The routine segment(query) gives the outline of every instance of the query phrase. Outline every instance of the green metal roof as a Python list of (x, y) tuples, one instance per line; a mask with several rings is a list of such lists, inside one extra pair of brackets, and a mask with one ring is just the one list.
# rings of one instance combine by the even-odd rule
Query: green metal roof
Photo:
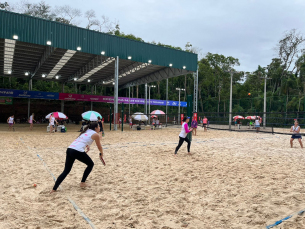
[(150, 64), (168, 67), (171, 62), (173, 68), (182, 70), (184, 65), (188, 71), (196, 72), (197, 68), (197, 54), (187, 52), (168, 48), (160, 46), (124, 38), (74, 26), (21, 14), (0, 10), (0, 38), (7, 39), (12, 39), (14, 34), (18, 36), (18, 41), (45, 46), (47, 41), (51, 41), (53, 47), (70, 50), (76, 50), (77, 47), (81, 47), (81, 52), (97, 55), (101, 55), (101, 51), (105, 51), (105, 55), (109, 57), (114, 57), (119, 56), (120, 59), (128, 59), (128, 55), (132, 57), (132, 61), (147, 63), (149, 59), (153, 61)]

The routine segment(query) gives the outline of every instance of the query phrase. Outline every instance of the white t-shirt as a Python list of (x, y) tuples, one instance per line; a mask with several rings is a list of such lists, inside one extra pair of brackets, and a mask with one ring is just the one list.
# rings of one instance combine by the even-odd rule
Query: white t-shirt
[(185, 125), (187, 125), (187, 130), (188, 128), (188, 124), (185, 122), (183, 122), (181, 129), (181, 131), (179, 135), (179, 137), (186, 138), (187, 134), (186, 130), (185, 129)]
[(50, 125), (54, 125), (55, 117), (51, 117), (50, 121)]
[(86, 132), (81, 135), (76, 139), (73, 142), (68, 148), (74, 149), (80, 152), (84, 152), (87, 145), (90, 146), (93, 142), (94, 141), (91, 137), (92, 135), (96, 133), (96, 132), (90, 129), (89, 128)]
[(299, 126), (295, 127), (296, 126), (292, 126), (292, 129), (294, 134), (299, 134), (297, 132), (299, 128)]
[(158, 126), (160, 122), (157, 118), (156, 123)]
[(260, 124), (259, 120), (255, 120), (255, 125), (260, 125)]
[(9, 116), (9, 120), (8, 123), (12, 123), (10, 124), (14, 123), (14, 118), (10, 117)]
[(33, 116), (31, 115), (29, 119), (30, 119), (31, 122), (33, 120)]

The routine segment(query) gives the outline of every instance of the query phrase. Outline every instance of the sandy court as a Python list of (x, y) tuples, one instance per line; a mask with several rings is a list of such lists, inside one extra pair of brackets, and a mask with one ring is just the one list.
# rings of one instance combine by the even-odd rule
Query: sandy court
[[(191, 151), (193, 155), (189, 156), (186, 152), (186, 143), (181, 147), (177, 157), (173, 157), (174, 149), (177, 145), (180, 128), (170, 128), (161, 130), (129, 131), (126, 126), (126, 132), (110, 132), (108, 126), (102, 142), (107, 165), (103, 166), (98, 158), (98, 152), (94, 142), (89, 153), (95, 165), (87, 180), (92, 188), (82, 189), (78, 186), (85, 168), (83, 164), (76, 161), (71, 172), (61, 185), (63, 189), (54, 194), (48, 195), (54, 183), (53, 179), (37, 156), (38, 153), (47, 164), (49, 169), (56, 177), (63, 171), (65, 159), (65, 149), (78, 135), (79, 126), (69, 124), (67, 133), (46, 134), (46, 125), (35, 125), (31, 133), (26, 125), (16, 125), (16, 132), (8, 132), (5, 125), (0, 125), (1, 161), (0, 171), (2, 182), (0, 189), (0, 228), (91, 228), (66, 199), (70, 196), (97, 228), (159, 228), (163, 229), (190, 228), (263, 228), (287, 216), (291, 213), (305, 208), (305, 191), (304, 187), (305, 153), (295, 140), (293, 149), (289, 148), (289, 136), (279, 135), (230, 132), (211, 130), (205, 134), (200, 127), (192, 142)], [(305, 216), (296, 216), (276, 228), (305, 228)], [(32, 187), (35, 182), (37, 187)]]

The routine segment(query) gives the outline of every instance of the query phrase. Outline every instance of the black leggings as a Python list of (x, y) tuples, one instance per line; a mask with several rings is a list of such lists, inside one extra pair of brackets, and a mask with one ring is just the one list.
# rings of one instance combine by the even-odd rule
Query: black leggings
[(87, 167), (84, 172), (81, 182), (85, 182), (88, 176), (92, 170), (94, 163), (87, 153), (78, 151), (70, 148), (68, 148), (66, 152), (66, 159), (64, 171), (62, 173), (58, 178), (55, 183), (53, 190), (57, 190), (57, 189), (62, 182), (70, 172), (72, 168), (73, 164), (75, 160), (76, 159), (86, 164), (88, 166)]
[(179, 136), (179, 143), (177, 147), (176, 148), (175, 153), (176, 155), (178, 151), (182, 145), (185, 140), (188, 144), (187, 147), (188, 152), (190, 152), (190, 147), (191, 143), (189, 139), (187, 137), (183, 138)]

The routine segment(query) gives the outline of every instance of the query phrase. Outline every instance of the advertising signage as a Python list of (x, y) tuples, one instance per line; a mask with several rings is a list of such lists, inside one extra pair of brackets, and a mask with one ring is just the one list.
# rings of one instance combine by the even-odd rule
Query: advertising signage
[(11, 105), (13, 104), (13, 98), (9, 97), (0, 97), (0, 104)]
[(49, 92), (32, 91), (22, 90), (4, 89), (0, 89), (0, 96), (8, 96), (17, 98), (21, 98), (40, 99), (47, 99), (58, 100), (59, 98), (59, 93)]
[[(84, 95), (86, 94), (61, 93), (51, 92), (32, 91), (22, 90), (4, 89), (0, 89), (0, 97), (12, 97), (19, 98), (38, 99), (42, 99), (72, 101), (86, 101), (97, 102), (114, 103), (114, 97), (112, 96)], [(144, 105), (146, 99), (138, 98), (118, 97), (118, 103), (133, 104), (137, 104)], [(166, 106), (166, 100), (158, 100), (152, 99), (146, 101), (152, 105)], [(168, 106), (179, 106), (179, 101), (168, 101)], [(180, 102), (180, 107), (187, 107), (187, 102)]]

